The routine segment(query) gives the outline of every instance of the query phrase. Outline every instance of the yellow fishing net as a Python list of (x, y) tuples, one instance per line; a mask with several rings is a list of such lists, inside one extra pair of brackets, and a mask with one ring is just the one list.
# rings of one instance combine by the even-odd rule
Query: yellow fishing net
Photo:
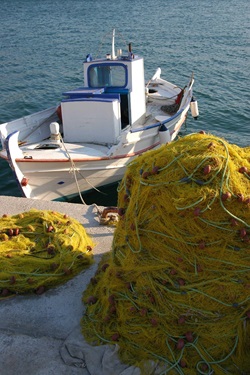
[(0, 220), (0, 299), (19, 294), (34, 292), (41, 294), (47, 289), (63, 283), (77, 274), (92, 263), (92, 249), (94, 245), (92, 240), (86, 233), (84, 227), (76, 220), (65, 214), (52, 211), (37, 210), (26, 212), (12, 216), (4, 215)]
[[(84, 336), (95, 345), (117, 342), (120, 348), (119, 353), (122, 361), (140, 367), (142, 374), (246, 374), (250, 367), (250, 148), (240, 148), (210, 134), (191, 134), (137, 158), (128, 167), (119, 189), (118, 202), (120, 217), (114, 236), (113, 249), (102, 262), (83, 296), (83, 300), (87, 307), (81, 323)], [(152, 361), (159, 365), (158, 370), (152, 370)]]

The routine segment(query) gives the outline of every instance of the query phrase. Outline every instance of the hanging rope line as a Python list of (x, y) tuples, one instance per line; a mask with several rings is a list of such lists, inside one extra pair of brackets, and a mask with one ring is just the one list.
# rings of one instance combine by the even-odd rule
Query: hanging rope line
[(72, 172), (74, 176), (75, 181), (80, 199), (83, 204), (86, 205), (86, 203), (83, 198), (79, 183), (78, 179), (77, 178), (77, 172), (81, 177), (90, 187), (90, 188), (95, 190), (101, 194), (103, 194), (100, 190), (91, 184), (88, 180), (79, 170), (76, 166), (67, 148), (61, 135), (60, 133), (60, 140), (67, 156), (71, 164), (71, 167), (70, 172)]

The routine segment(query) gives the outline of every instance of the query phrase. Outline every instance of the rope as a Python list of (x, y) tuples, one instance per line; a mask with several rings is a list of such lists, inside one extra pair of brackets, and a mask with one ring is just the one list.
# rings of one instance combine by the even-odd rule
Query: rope
[[(60, 133), (60, 140), (62, 144), (68, 158), (71, 164), (71, 170), (73, 173), (74, 177), (78, 192), (79, 198), (80, 196), (81, 201), (85, 206), (86, 204), (86, 203), (83, 198), (79, 184), (76, 173), (77, 171), (83, 179), (89, 184), (91, 188), (102, 194), (104, 194), (103, 193), (89, 182), (82, 174), (77, 168), (67, 148), (61, 135)], [(99, 208), (95, 205), (96, 208), (99, 213), (101, 212)]]

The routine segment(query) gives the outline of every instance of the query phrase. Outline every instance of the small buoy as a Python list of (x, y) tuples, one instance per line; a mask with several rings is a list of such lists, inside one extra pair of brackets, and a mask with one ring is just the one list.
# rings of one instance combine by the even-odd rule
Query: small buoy
[(198, 104), (197, 99), (196, 101), (193, 97), (190, 103), (191, 114), (196, 121), (199, 115)]
[(28, 185), (28, 179), (25, 177), (23, 177), (21, 181), (21, 186), (23, 186), (24, 187)]
[(161, 144), (165, 144), (171, 142), (171, 137), (169, 129), (163, 124), (161, 124), (161, 126), (159, 128), (159, 139)]

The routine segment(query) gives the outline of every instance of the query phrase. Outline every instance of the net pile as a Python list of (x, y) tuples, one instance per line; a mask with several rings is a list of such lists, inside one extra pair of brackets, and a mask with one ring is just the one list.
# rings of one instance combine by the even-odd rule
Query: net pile
[(92, 248), (94, 244), (91, 239), (86, 233), (84, 227), (76, 220), (67, 215), (52, 211), (46, 211), (33, 210), (13, 216), (4, 215), (0, 220), (0, 260), (1, 264), (0, 275), (0, 298), (5, 298), (13, 295), (34, 292), (41, 295), (47, 289), (63, 283), (77, 274), (92, 263)]
[[(129, 165), (119, 188), (118, 202), (120, 217), (114, 236), (112, 251), (103, 260), (83, 296), (83, 300), (87, 307), (82, 322), (82, 333), (93, 345), (118, 342), (120, 358), (127, 364), (139, 366), (142, 374), (246, 374), (250, 367), (250, 158), (250, 148), (241, 148), (213, 135), (199, 133), (189, 135), (137, 158)], [(159, 365), (152, 371), (152, 361)]]

